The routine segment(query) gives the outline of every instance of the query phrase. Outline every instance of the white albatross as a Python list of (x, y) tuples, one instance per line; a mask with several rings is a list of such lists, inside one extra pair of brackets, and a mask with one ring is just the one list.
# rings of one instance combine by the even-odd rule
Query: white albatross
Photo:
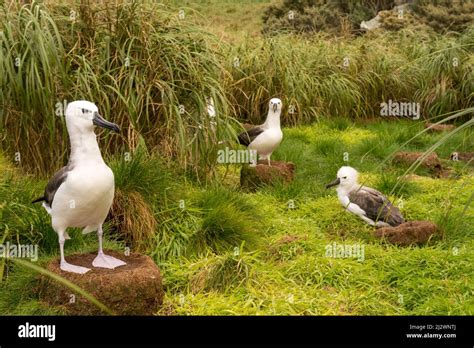
[(239, 134), (238, 139), (240, 144), (247, 146), (249, 150), (255, 150), (262, 160), (266, 159), (269, 165), (271, 165), (270, 158), (272, 153), (274, 152), (281, 142), (283, 138), (283, 134), (280, 125), (280, 119), (282, 108), (282, 103), (280, 99), (276, 98), (272, 98), (269, 103), (269, 109), (266, 120), (262, 125), (255, 126)]
[(358, 216), (370, 225), (378, 227), (391, 226), (397, 226), (403, 223), (404, 219), (399, 209), (392, 204), (382, 193), (377, 190), (358, 184), (358, 173), (353, 167), (343, 166), (337, 171), (337, 179), (327, 185), (326, 188), (337, 186), (337, 192), (339, 200), (346, 210)]
[(206, 96), (206, 101), (207, 113), (209, 117), (214, 118), (216, 115), (214, 103), (214, 99), (210, 96), (208, 96), (207, 98)]
[(89, 268), (69, 264), (64, 258), (64, 244), (66, 239), (70, 239), (66, 231), (67, 227), (78, 227), (83, 228), (83, 234), (98, 230), (99, 248), (97, 257), (93, 260), (93, 266), (112, 269), (127, 263), (103, 253), (102, 240), (103, 233), (102, 226), (112, 204), (114, 193), (114, 176), (112, 171), (105, 163), (101, 155), (94, 131), (94, 125), (119, 132), (119, 127), (115, 124), (107, 121), (99, 115), (97, 105), (87, 101), (74, 101), (68, 105), (65, 114), (66, 123), (71, 145), (71, 151), (69, 163), (55, 174), (47, 184), (43, 197), (36, 199), (33, 203), (43, 201), (43, 206), (51, 216), (53, 229), (58, 233), (60, 249), (60, 268), (64, 271), (82, 274), (88, 272)]

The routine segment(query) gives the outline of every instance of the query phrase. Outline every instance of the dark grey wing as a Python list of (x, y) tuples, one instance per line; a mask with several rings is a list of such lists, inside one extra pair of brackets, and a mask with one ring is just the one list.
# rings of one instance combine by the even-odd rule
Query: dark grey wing
[(243, 132), (238, 135), (239, 144), (247, 146), (259, 135), (264, 132), (264, 129), (258, 126), (257, 126)]
[(366, 187), (361, 187), (360, 189), (352, 191), (349, 195), (350, 202), (358, 205), (361, 209), (365, 211), (367, 217), (374, 221), (383, 221), (392, 226), (396, 226), (404, 222), (404, 220), (398, 208), (392, 205), (388, 198), (378, 191), (374, 189)]
[(57, 172), (55, 174), (50, 180), (45, 188), (44, 199), (49, 206), (51, 207), (55, 195), (57, 191), (63, 182), (66, 180), (68, 173), (72, 168), (69, 164), (68, 165), (62, 168)]

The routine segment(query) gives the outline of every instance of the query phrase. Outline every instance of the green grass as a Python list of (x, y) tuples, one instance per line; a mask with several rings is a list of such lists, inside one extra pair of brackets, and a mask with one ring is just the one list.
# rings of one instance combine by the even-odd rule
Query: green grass
[[(428, 220), (436, 222), (443, 232), (424, 246), (400, 247), (390, 245), (375, 238), (373, 229), (351, 214), (344, 212), (333, 190), (326, 190), (323, 185), (332, 180), (339, 166), (349, 163), (360, 171), (362, 181), (388, 194), (407, 168), (392, 165), (390, 161), (380, 164), (387, 149), (368, 150), (379, 141), (393, 148), (401, 145), (424, 127), (420, 122), (404, 120), (361, 123), (338, 118), (304, 126), (284, 129), (284, 141), (274, 155), (274, 160), (290, 160), (296, 164), (296, 179), (287, 186), (266, 187), (255, 193), (243, 193), (238, 187), (238, 167), (219, 168), (217, 181), (222, 183), (205, 186), (194, 179), (178, 175), (169, 167), (156, 165), (158, 171), (172, 177), (178, 185), (173, 194), (145, 195), (158, 222), (153, 240), (144, 252), (152, 256), (161, 268), (166, 293), (164, 306), (156, 310), (159, 315), (433, 315), (474, 315), (473, 236), (474, 213), (471, 206), (466, 207), (474, 188), (472, 177), (472, 167), (458, 168), (456, 163), (446, 161), (460, 176), (456, 179), (438, 179), (422, 176), (409, 182), (390, 196), (398, 204), (407, 220)], [(44, 307), (34, 294), (35, 274), (8, 262), (9, 268), (0, 286), (0, 311), (4, 314), (57, 314), (60, 309)], [(0, 182), (8, 184), (9, 197), (16, 197), (17, 215), (26, 220), (9, 219), (9, 230), (18, 230), (20, 236), (28, 237), (31, 231), (51, 232), (45, 212), (38, 206), (29, 206), (28, 202), (41, 185), (31, 178), (13, 180), (5, 174)], [(143, 158), (122, 173), (141, 167), (140, 182), (117, 177), (123, 189), (132, 192), (149, 183), (159, 190), (167, 185), (155, 184), (150, 174), (146, 174), (147, 163), (160, 163), (152, 156)], [(364, 246), (365, 256), (363, 262), (353, 258), (331, 258), (326, 256), (325, 247), (333, 243)], [(472, 129), (465, 129), (440, 148), (440, 157), (445, 158), (453, 147), (472, 152)], [(81, 237), (78, 232), (66, 246), (66, 253), (95, 250), (95, 236)], [(42, 251), (39, 266), (57, 255), (57, 239), (36, 235)], [(407, 146), (409, 150), (423, 151), (441, 138), (439, 134), (429, 133)], [(0, 202), (2, 215), (8, 212), (12, 203)], [(108, 239), (108, 247), (122, 248), (121, 242)], [(349, 153), (348, 161), (344, 161), (343, 152)], [(422, 175), (428, 174), (417, 168), (416, 173)], [(185, 204), (183, 209), (178, 205), (182, 198)]]
[(233, 1), (211, 0), (174, 0), (166, 2), (175, 8), (175, 11), (184, 10), (186, 19), (206, 29), (226, 41), (237, 42), (247, 37), (259, 37), (263, 26), (262, 21), (262, 16), (265, 9), (272, 4), (278, 2), (275, 0), (246, 0), (237, 2)]

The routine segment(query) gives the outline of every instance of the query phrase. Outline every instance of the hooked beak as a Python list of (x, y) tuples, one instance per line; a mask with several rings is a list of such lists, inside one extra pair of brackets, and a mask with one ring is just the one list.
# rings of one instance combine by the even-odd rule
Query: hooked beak
[(108, 121), (103, 118), (99, 113), (95, 112), (94, 113), (93, 120), (93, 124), (97, 126), (111, 130), (118, 133), (119, 131), (120, 133), (120, 129), (118, 125)]
[(340, 184), (340, 178), (337, 178), (337, 179), (326, 185), (326, 189), (329, 189), (331, 187), (336, 186)]
[(276, 103), (272, 105), (274, 106), (272, 107), (274, 112), (278, 111), (277, 110), (278, 106)]

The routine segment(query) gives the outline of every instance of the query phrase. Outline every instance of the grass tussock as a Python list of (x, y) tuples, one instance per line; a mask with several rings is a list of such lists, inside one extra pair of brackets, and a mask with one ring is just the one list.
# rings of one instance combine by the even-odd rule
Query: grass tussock
[(203, 192), (198, 196), (196, 204), (201, 209), (201, 221), (200, 226), (191, 239), (191, 243), (197, 250), (201, 251), (209, 249), (215, 252), (220, 252), (236, 248), (238, 248), (244, 240), (247, 247), (254, 247), (259, 235), (264, 234), (264, 226), (259, 221), (260, 216), (254, 205), (245, 200), (245, 196), (223, 189), (213, 189)]
[[(195, 172), (206, 173), (212, 163), (211, 153), (218, 137), (231, 137), (233, 133), (225, 94), (219, 81), (222, 69), (215, 39), (196, 27), (181, 21), (159, 4), (132, 2), (107, 3), (73, 6), (76, 16), (70, 17), (71, 9), (65, 6), (33, 2), (25, 6), (0, 4), (1, 33), (0, 40), (0, 63), (4, 72), (1, 77), (2, 103), (5, 111), (0, 129), (8, 129), (6, 144), (10, 153), (19, 152), (22, 156), (22, 167), (43, 174), (52, 162), (65, 162), (67, 140), (62, 108), (65, 101), (84, 99), (94, 101), (103, 115), (122, 127), (123, 135), (119, 137), (104, 135), (103, 147), (107, 153), (119, 153), (127, 149), (134, 149), (140, 136), (145, 138), (150, 149), (158, 146), (165, 155), (176, 159)], [(212, 96), (218, 112), (214, 120), (207, 116), (206, 96)], [(44, 147), (51, 151), (39, 151)]]
[(115, 195), (113, 204), (110, 213), (114, 230), (119, 231), (119, 237), (123, 239), (127, 244), (137, 251), (143, 251), (148, 249), (154, 236), (157, 225), (157, 222), (149, 205), (138, 192), (128, 192), (125, 194), (121, 191), (117, 191)]
[[(59, 5), (34, 3), (21, 6), (1, 5), (0, 63), (4, 72), (0, 78), (1, 98), (4, 110), (0, 126), (4, 132), (7, 154), (13, 158), (15, 153), (21, 153), (21, 167), (45, 174), (52, 163), (65, 163), (67, 151), (67, 138), (62, 112), (64, 101), (87, 99), (95, 101), (104, 115), (121, 126), (123, 131), (119, 137), (104, 133), (101, 137), (102, 147), (106, 153), (122, 156), (125, 151), (134, 151), (142, 137), (149, 149), (158, 149), (162, 154), (175, 160), (201, 178), (209, 176), (215, 170), (218, 140), (234, 138), (236, 129), (235, 119), (258, 123), (266, 113), (269, 98), (277, 96), (283, 99), (283, 123), (287, 125), (307, 124), (325, 117), (343, 116), (356, 119), (380, 116), (380, 103), (390, 100), (420, 103), (423, 118), (465, 108), (472, 104), (472, 67), (473, 31), (469, 29), (458, 35), (423, 34), (405, 29), (395, 33), (385, 32), (337, 41), (321, 33), (311, 39), (292, 35), (281, 35), (266, 39), (248, 39), (231, 46), (189, 21), (179, 20), (174, 10), (159, 4), (137, 2), (105, 3), (74, 7), (78, 17), (71, 18), (69, 8)], [(215, 118), (207, 117), (206, 96), (213, 96), (216, 112)]]

